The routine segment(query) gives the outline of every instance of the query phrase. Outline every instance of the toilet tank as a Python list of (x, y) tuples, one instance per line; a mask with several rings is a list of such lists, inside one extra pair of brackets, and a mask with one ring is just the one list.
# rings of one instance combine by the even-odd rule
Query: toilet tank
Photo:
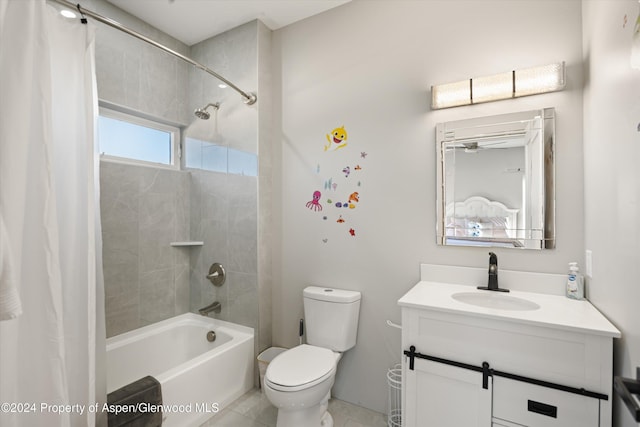
[(355, 346), (356, 340), (361, 296), (361, 292), (311, 286), (304, 289), (303, 295), (307, 343), (312, 345), (326, 348), (339, 352), (344, 352)]

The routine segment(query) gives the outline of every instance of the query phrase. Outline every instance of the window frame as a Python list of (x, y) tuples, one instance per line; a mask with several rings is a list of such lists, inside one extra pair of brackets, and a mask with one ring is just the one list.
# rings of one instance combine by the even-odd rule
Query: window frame
[[(161, 163), (126, 157), (122, 157), (103, 153), (100, 149), (100, 141), (98, 141), (100, 160), (124, 164), (179, 170), (181, 169), (181, 159), (182, 155), (181, 144), (181, 127), (150, 118), (150, 116), (143, 117), (143, 114), (109, 106), (100, 103), (99, 108), (99, 116), (122, 121), (135, 125), (170, 133), (170, 164)], [(96, 128), (98, 137), (99, 139), (99, 132)], [(99, 120), (97, 125), (99, 127)]]

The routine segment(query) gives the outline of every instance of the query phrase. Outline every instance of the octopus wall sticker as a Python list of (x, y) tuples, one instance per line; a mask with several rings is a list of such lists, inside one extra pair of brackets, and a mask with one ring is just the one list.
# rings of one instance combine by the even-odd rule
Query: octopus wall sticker
[(314, 191), (313, 195), (313, 199), (311, 201), (307, 202), (306, 207), (312, 210), (317, 211), (322, 211), (322, 206), (319, 202), (321, 197), (321, 192), (319, 191)]

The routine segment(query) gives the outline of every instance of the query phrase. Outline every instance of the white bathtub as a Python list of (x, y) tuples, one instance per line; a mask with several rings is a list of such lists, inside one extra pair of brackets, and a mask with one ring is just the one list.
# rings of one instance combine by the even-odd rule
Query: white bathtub
[[(254, 329), (190, 313), (187, 313), (107, 339), (107, 389), (108, 393), (148, 375), (154, 376), (161, 384), (163, 401), (163, 427), (180, 427), (197, 426), (253, 387)], [(207, 341), (206, 335), (211, 329), (216, 333), (216, 340), (212, 342)]]

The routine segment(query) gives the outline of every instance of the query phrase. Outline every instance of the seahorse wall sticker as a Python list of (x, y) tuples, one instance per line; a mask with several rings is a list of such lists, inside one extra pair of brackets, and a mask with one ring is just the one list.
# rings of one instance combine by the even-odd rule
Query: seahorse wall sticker
[[(313, 195), (311, 200), (305, 198), (306, 208), (323, 222), (324, 231), (329, 227), (339, 227), (341, 235), (348, 239), (357, 237), (357, 218), (356, 207), (361, 205), (363, 180), (362, 175), (368, 154), (365, 150), (355, 153), (342, 149), (347, 147), (348, 132), (344, 125), (332, 129), (330, 133), (325, 134), (326, 142), (322, 143), (325, 163), (318, 161), (315, 169), (316, 175), (325, 174), (320, 181), (324, 183), (323, 190), (317, 189), (309, 192)], [(330, 239), (326, 236), (322, 236), (322, 242), (326, 244)]]

